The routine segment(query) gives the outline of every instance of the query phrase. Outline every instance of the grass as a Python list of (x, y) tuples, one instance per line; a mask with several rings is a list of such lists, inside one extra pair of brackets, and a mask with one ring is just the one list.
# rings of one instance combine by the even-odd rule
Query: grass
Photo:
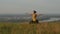
[(26, 24), (14, 23), (6, 23), (8, 22), (4, 23), (1, 22), (0, 25), (0, 34), (60, 34), (60, 22), (47, 22), (36, 24), (28, 24), (24, 23)]

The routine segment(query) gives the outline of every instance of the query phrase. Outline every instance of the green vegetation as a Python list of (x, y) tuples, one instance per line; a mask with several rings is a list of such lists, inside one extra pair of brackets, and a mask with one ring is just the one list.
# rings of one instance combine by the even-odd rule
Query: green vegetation
[(0, 23), (0, 34), (60, 34), (60, 22), (42, 22), (44, 23), (34, 24), (27, 24), (25, 23), (26, 24), (16, 23)]

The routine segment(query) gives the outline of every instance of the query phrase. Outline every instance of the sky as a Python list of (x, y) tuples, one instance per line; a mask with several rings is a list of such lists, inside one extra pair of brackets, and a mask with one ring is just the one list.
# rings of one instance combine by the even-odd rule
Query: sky
[(0, 0), (0, 14), (19, 14), (26, 13), (30, 13), (34, 10), (35, 10), (39, 13), (48, 14), (60, 14), (60, 0)]

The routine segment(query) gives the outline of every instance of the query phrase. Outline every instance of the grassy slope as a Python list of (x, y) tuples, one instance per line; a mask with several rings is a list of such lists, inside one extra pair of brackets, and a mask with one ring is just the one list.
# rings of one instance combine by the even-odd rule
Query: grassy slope
[(0, 34), (60, 34), (60, 22), (49, 22), (51, 23), (46, 22), (46, 23), (33, 24), (26, 24), (14, 23), (0, 23)]

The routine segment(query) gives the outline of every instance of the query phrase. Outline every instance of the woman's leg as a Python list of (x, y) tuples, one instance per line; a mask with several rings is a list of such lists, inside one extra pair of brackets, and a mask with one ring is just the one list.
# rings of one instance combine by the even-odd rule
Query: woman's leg
[(39, 23), (38, 19), (37, 21), (36, 19), (36, 23)]
[(31, 19), (30, 24), (34, 22), (32, 21)]

